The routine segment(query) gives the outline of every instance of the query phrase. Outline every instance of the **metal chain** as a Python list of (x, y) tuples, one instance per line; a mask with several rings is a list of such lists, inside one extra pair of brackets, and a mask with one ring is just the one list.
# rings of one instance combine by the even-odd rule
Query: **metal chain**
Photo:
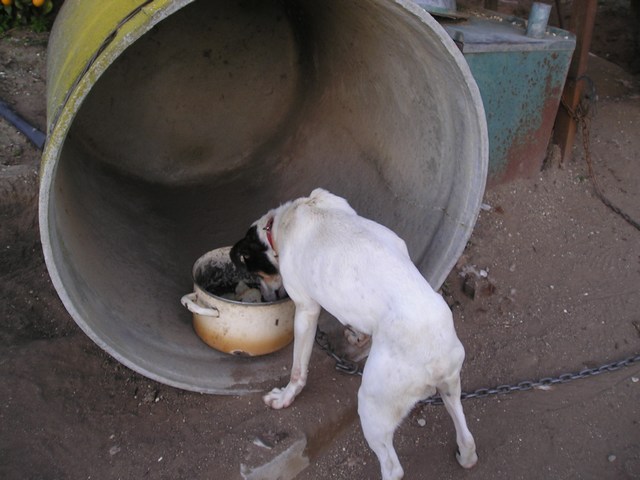
[[(640, 362), (640, 354), (594, 368), (588, 368), (575, 373), (564, 373), (556, 377), (545, 377), (535, 381), (524, 381), (510, 385), (501, 385), (491, 388), (481, 388), (471, 392), (462, 392), (461, 399), (485, 398), (493, 395), (506, 394), (518, 391), (526, 391), (538, 388), (545, 389), (557, 384), (564, 384), (579, 379), (598, 375), (602, 373), (616, 371), (620, 369)], [(316, 342), (322, 350), (336, 361), (335, 369), (343, 373), (351, 375), (362, 375), (362, 370), (356, 362), (349, 361), (343, 356), (338, 355), (329, 340), (327, 334), (318, 328), (316, 332)], [(439, 395), (434, 395), (417, 403), (424, 405), (442, 405), (443, 401)]]
[(590, 147), (590, 122), (597, 97), (594, 82), (586, 75), (577, 79), (576, 82), (583, 81), (587, 84), (586, 92), (582, 97), (574, 110), (561, 98), (561, 104), (575, 123), (581, 127), (584, 154), (589, 176), (595, 193), (602, 203), (636, 229), (640, 231), (640, 223), (634, 219), (628, 214), (612, 203), (602, 190), (597, 180), (593, 166)]
[(338, 355), (328, 339), (328, 335), (318, 327), (316, 331), (315, 340), (319, 347), (335, 360), (335, 369), (343, 373), (351, 375), (362, 375), (362, 370), (356, 362), (349, 361), (343, 356)]

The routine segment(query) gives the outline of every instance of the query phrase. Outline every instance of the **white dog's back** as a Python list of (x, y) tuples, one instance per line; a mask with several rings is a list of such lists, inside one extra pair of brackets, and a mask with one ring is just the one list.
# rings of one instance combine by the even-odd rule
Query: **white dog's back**
[[(393, 328), (395, 332), (389, 336), (408, 342), (415, 338), (413, 334), (404, 335), (404, 326), (415, 332), (418, 322), (426, 336), (432, 331), (453, 330), (450, 310), (442, 299), (427, 283), (410, 259), (405, 242), (386, 227), (358, 215), (345, 200), (321, 189), (315, 189), (309, 197), (296, 200), (285, 212), (281, 228), (286, 228), (287, 243), (296, 247), (290, 250), (284, 244), (280, 253), (280, 267), (287, 291), (295, 301), (296, 295), (310, 296), (343, 323), (369, 335), (375, 335), (377, 329)], [(296, 265), (305, 265), (304, 270), (300, 270)], [(439, 345), (449, 349), (454, 345)]]

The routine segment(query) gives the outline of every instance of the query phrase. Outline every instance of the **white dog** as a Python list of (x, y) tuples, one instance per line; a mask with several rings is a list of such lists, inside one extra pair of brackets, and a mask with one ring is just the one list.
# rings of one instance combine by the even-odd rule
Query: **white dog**
[(345, 200), (322, 189), (316, 189), (307, 197), (291, 201), (269, 212), (251, 226), (245, 237), (234, 246), (231, 252), (233, 261), (260, 275), (264, 297), (272, 300), (282, 294), (282, 285), (295, 304), (293, 364), (287, 387), (274, 389), (264, 397), (265, 403), (276, 410), (289, 406), (306, 384), (309, 361), (314, 342), (318, 317), (322, 306), (346, 326), (372, 336), (371, 349), (364, 370), (358, 396), (358, 410), (365, 439), (379, 459), (383, 480), (395, 480), (403, 477), (403, 471), (393, 446), (393, 436), (398, 425), (418, 401), (439, 392), (454, 423), (458, 448), (457, 459), (462, 467), (471, 468), (477, 461), (475, 441), (467, 426), (461, 403), (460, 371), (464, 358), (464, 349), (455, 332), (451, 312), (446, 303), (429, 285), (411, 261), (404, 241), (386, 227), (359, 216)]

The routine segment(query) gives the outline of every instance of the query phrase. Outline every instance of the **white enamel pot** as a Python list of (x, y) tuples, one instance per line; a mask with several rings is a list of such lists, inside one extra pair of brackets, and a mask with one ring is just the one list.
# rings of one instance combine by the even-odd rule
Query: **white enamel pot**
[(293, 340), (293, 320), (295, 309), (294, 302), (287, 298), (272, 302), (256, 303), (245, 303), (227, 299), (211, 293), (209, 286), (231, 279), (235, 282), (242, 280), (231, 262), (229, 255), (230, 247), (225, 247), (208, 252), (195, 262), (192, 272), (195, 291), (182, 297), (181, 302), (193, 315), (193, 327), (198, 336), (208, 345), (222, 352), (234, 355), (251, 356), (265, 355), (284, 348)]

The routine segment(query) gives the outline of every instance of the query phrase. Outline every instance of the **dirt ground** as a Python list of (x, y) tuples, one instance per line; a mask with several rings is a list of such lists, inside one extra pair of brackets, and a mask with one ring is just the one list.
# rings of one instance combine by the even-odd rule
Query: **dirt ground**
[[(182, 391), (148, 380), (116, 362), (89, 340), (66, 313), (50, 283), (42, 256), (37, 223), (37, 175), (40, 153), (6, 122), (0, 119), (0, 402), (0, 479), (187, 479), (292, 478), (281, 470), (280, 475), (251, 473), (251, 468), (303, 444), (300, 461), (311, 463), (296, 478), (304, 480), (380, 478), (377, 461), (363, 439), (355, 408), (359, 379), (335, 372), (330, 358), (315, 348), (308, 386), (291, 408), (276, 413), (265, 408), (257, 394), (240, 397), (211, 396)], [(467, 391), (578, 371), (640, 354), (640, 233), (595, 198), (579, 143), (570, 162), (552, 165), (535, 177), (499, 186), (485, 193), (485, 205), (465, 254), (445, 284), (445, 293), (454, 311), (458, 333), (467, 350), (462, 387)], [(472, 471), (464, 471), (455, 463), (453, 427), (442, 406), (417, 406), (396, 433), (396, 448), (408, 478), (527, 479), (640, 479), (640, 362), (620, 370), (553, 387), (465, 401), (466, 415), (477, 442), (480, 461)], [(640, 78), (629, 73), (633, 59), (620, 53), (613, 38), (625, 38), (618, 29), (605, 27), (626, 21), (625, 10), (609, 11), (601, 5), (593, 50), (625, 67), (591, 56), (589, 73), (598, 87), (599, 99), (591, 125), (591, 148), (596, 174), (610, 199), (637, 220), (640, 214)], [(0, 96), (40, 130), (45, 128), (44, 81), (47, 36), (16, 30), (0, 40)], [(473, 300), (463, 293), (463, 271), (485, 271)]]

